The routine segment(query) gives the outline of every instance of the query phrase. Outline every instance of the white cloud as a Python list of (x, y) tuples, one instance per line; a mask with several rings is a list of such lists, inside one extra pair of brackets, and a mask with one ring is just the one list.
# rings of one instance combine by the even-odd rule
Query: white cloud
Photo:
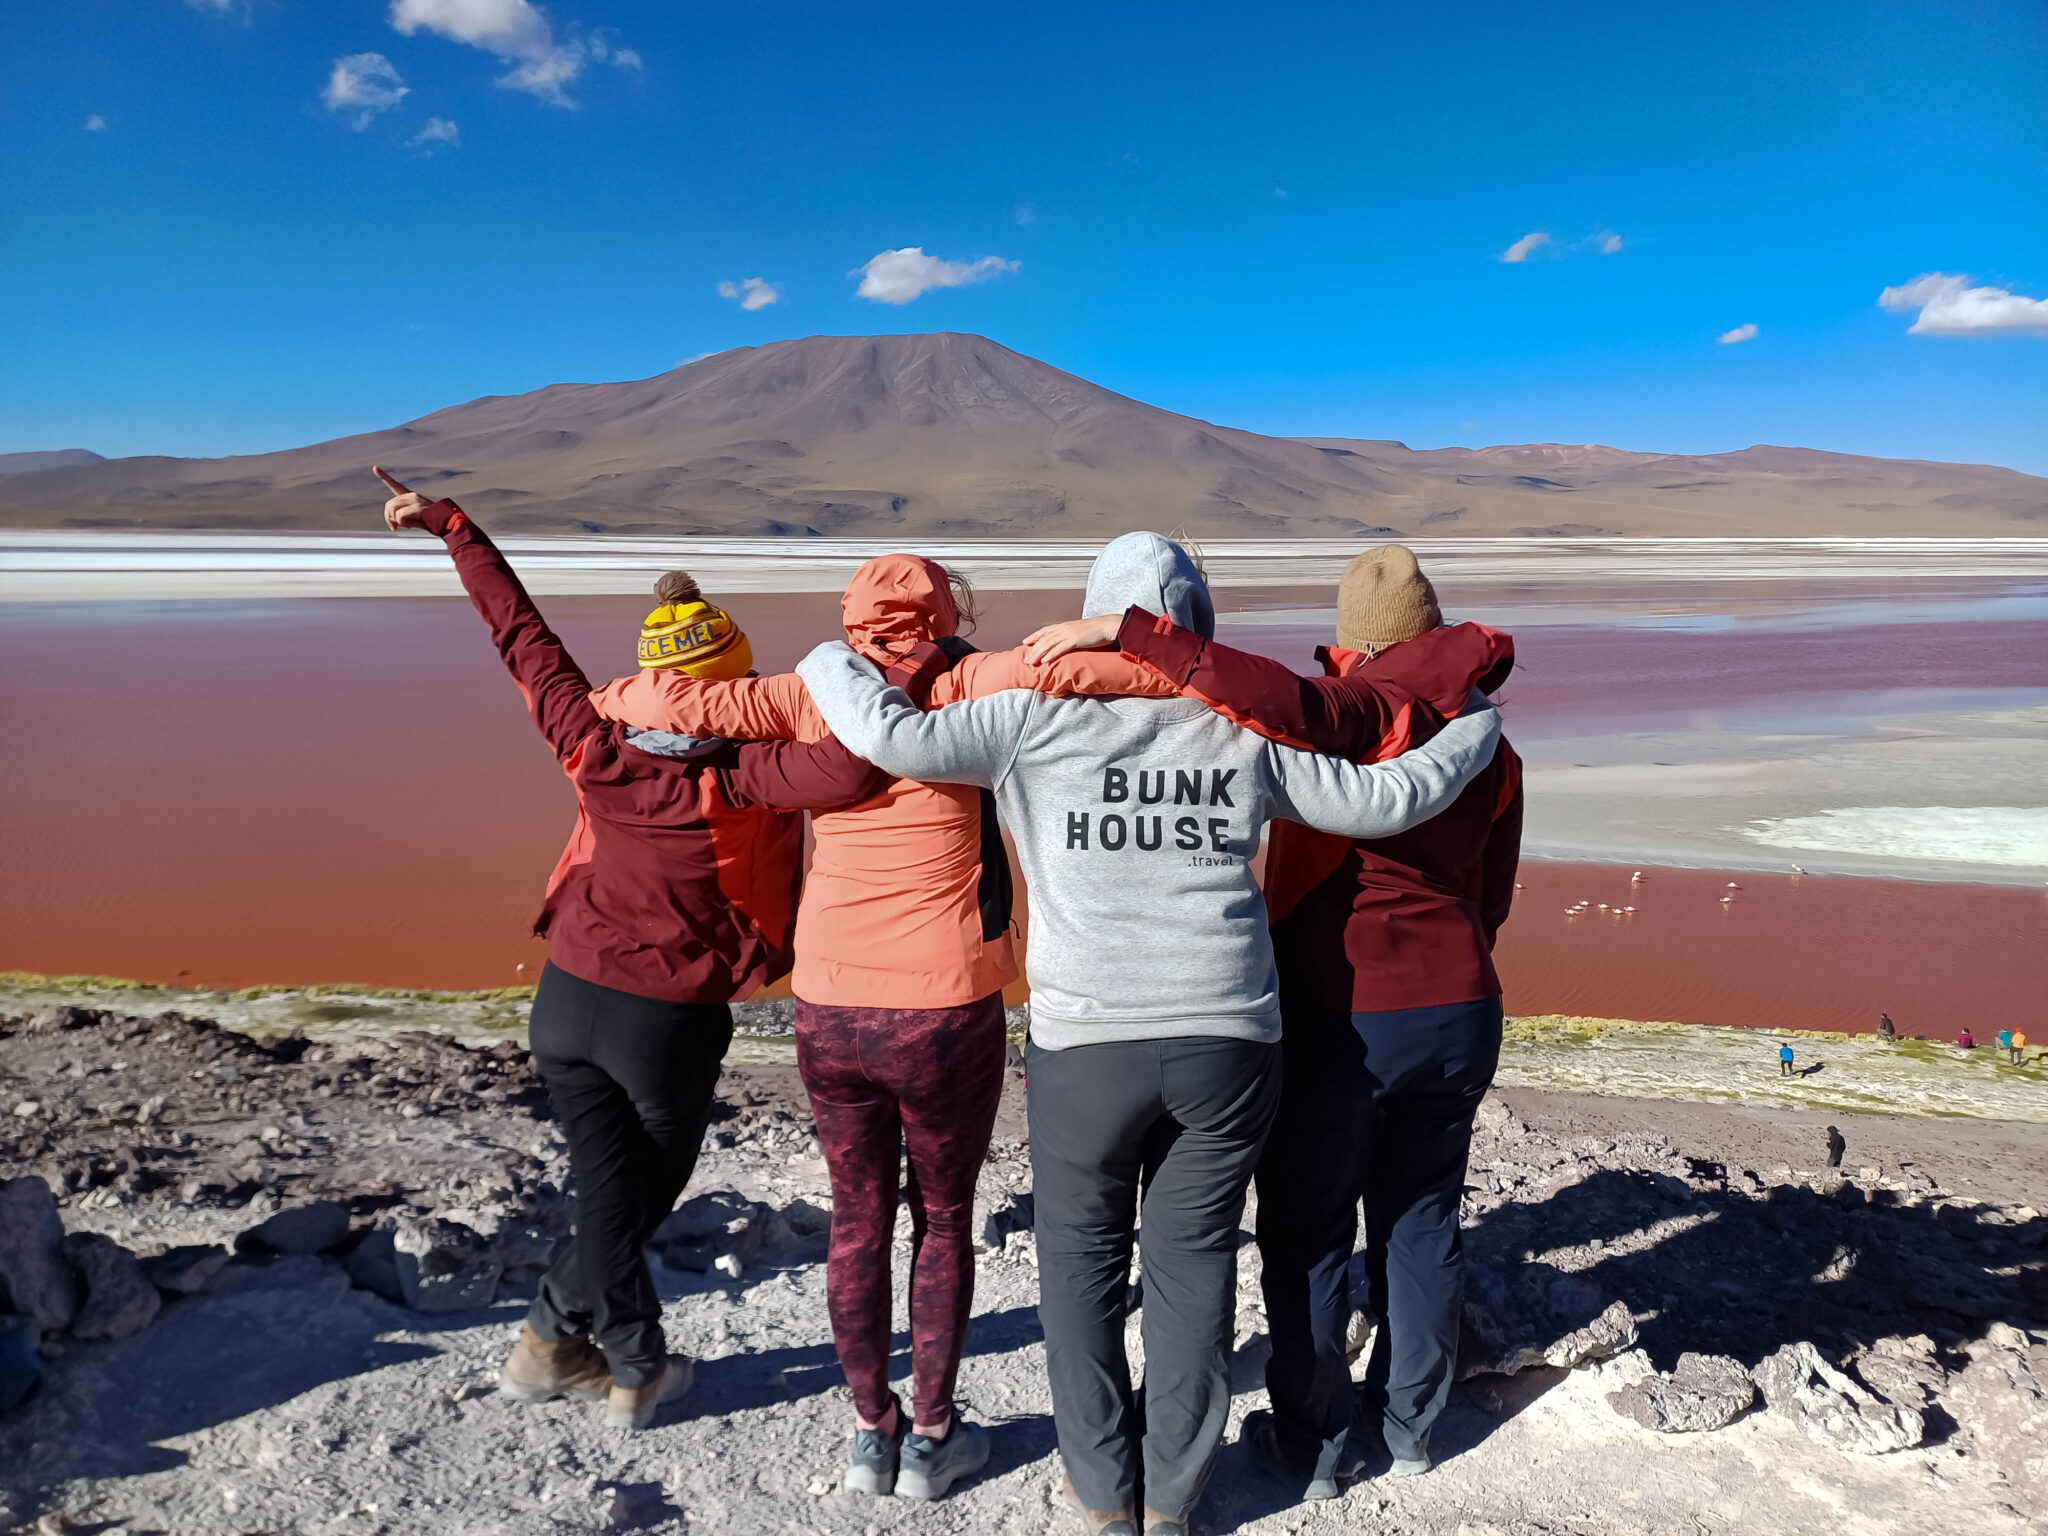
[(1526, 261), (1533, 252), (1551, 242), (1551, 236), (1546, 232), (1531, 232), (1518, 239), (1500, 255), (1499, 260), (1509, 263), (1520, 263)]
[(82, 126), (84, 131), (97, 133), (106, 131), (108, 126), (105, 117), (98, 113), (93, 113), (86, 118)]
[(644, 64), (637, 50), (615, 47), (602, 29), (585, 35), (558, 37), (546, 14), (528, 0), (391, 0), (390, 24), (407, 37), (423, 30), (490, 53), (512, 68), (497, 82), (504, 87), (528, 92), (549, 105), (568, 108), (578, 105), (568, 90), (582, 75), (589, 62), (608, 63), (622, 69), (639, 70)]
[(1924, 274), (1905, 284), (1885, 288), (1878, 299), (1881, 306), (1894, 312), (1918, 308), (1920, 313), (1908, 333), (1935, 335), (1966, 335), (2032, 331), (2048, 332), (2048, 300), (2031, 299), (1993, 286), (1972, 286), (1970, 277), (1937, 272)]
[(1732, 345), (1742, 343), (1755, 338), (1759, 333), (1759, 327), (1754, 323), (1745, 323), (1723, 333), (1716, 339), (1719, 345)]
[(1610, 231), (1605, 231), (1591, 238), (1597, 243), (1597, 248), (1600, 254), (1609, 255), (1617, 253), (1623, 249), (1624, 242), (1620, 236)]
[(1019, 269), (1019, 262), (991, 256), (968, 262), (952, 262), (929, 256), (919, 246), (884, 251), (847, 275), (861, 277), (856, 296), (879, 302), (904, 306), (931, 289), (971, 285)]
[(720, 297), (737, 302), (742, 310), (752, 312), (777, 303), (783, 295), (780, 287), (758, 277), (750, 277), (740, 281), (722, 280), (716, 286)]
[(436, 144), (458, 149), (462, 142), (459, 127), (454, 121), (431, 115), (425, 125), (408, 142), (408, 146), (417, 149), (429, 149)]
[(389, 59), (378, 53), (368, 52), (337, 59), (322, 97), (324, 104), (332, 110), (349, 115), (356, 130), (361, 131), (379, 114), (398, 106), (409, 91)]

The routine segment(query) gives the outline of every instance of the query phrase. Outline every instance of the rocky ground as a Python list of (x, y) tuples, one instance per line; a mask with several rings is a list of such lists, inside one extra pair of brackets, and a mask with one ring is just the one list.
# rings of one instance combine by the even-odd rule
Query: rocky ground
[[(980, 1187), (985, 1249), (961, 1397), (995, 1445), (988, 1473), (931, 1508), (837, 1491), (850, 1413), (825, 1324), (822, 1259), (830, 1193), (793, 1068), (736, 1049), (696, 1181), (654, 1248), (672, 1343), (703, 1362), (690, 1398), (646, 1435), (607, 1432), (589, 1405), (513, 1406), (492, 1388), (537, 1271), (570, 1215), (566, 1157), (518, 1044), (399, 1031), (257, 1038), (193, 1019), (56, 1006), (0, 1022), (0, 1307), (0, 1388), (44, 1373), (36, 1394), (0, 1417), (0, 1529), (212, 1533), (757, 1532), (1051, 1532), (1075, 1528), (1052, 1504), (1053, 1438), (1036, 1322), (1028, 1163), (1016, 1073)], [(1851, 1143), (1842, 1170), (1821, 1167), (1826, 1115), (1506, 1089), (1483, 1109), (1464, 1209), (1472, 1280), (1461, 1382), (1437, 1433), (1438, 1468), (1422, 1479), (1373, 1478), (1333, 1505), (1302, 1506), (1228, 1448), (1202, 1513), (1208, 1530), (1577, 1533), (2048, 1530), (2048, 1220), (2026, 1200), (2048, 1186), (2048, 1130), (1998, 1122), (1832, 1115)], [(1257, 1250), (1242, 1243), (1234, 1420), (1264, 1402)]]

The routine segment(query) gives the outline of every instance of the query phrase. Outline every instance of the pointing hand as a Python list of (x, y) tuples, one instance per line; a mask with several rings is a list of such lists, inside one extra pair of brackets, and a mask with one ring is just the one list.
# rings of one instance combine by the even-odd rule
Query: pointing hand
[(432, 504), (433, 499), (412, 491), (380, 467), (373, 466), (373, 472), (393, 494), (384, 506), (384, 516), (388, 527), (394, 531), (409, 528), (424, 528), (424, 510)]

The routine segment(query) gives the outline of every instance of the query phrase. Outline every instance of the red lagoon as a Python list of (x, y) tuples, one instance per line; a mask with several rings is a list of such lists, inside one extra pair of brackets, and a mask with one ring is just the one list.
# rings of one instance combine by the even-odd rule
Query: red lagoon
[[(532, 981), (543, 950), (526, 932), (573, 816), (573, 800), (467, 603), (436, 598), (12, 605), (0, 611), (0, 783), (0, 969), (116, 975), (198, 987), (334, 982), (386, 987), (484, 988)], [(1659, 870), (1632, 888), (1628, 869), (1531, 864), (1499, 953), (1511, 1010), (1806, 1028), (1867, 1028), (1887, 1009), (1909, 1035), (2032, 1017), (2048, 985), (2040, 889)], [(596, 679), (631, 669), (638, 599), (553, 597), (545, 604), (572, 651)], [(835, 629), (836, 599), (759, 595), (731, 601), (765, 669), (783, 668)], [(1072, 593), (1003, 594), (982, 639), (1000, 645), (1075, 607)], [(1253, 641), (1305, 665), (1310, 640), (1299, 630)], [(1641, 679), (1643, 635), (1617, 629), (1606, 640)], [(1600, 664), (1591, 638), (1572, 637), (1585, 651), (1545, 682)]]

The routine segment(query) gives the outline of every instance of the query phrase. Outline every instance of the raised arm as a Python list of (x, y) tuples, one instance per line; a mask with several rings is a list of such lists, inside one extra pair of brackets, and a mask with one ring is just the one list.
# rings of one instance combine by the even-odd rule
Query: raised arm
[(647, 669), (612, 682), (592, 694), (592, 704), (601, 716), (638, 728), (749, 740), (816, 740), (824, 728), (799, 679), (793, 674), (718, 680), (701, 679), (669, 669)]
[(1286, 745), (1358, 759), (1373, 757), (1407, 695), (1384, 690), (1361, 678), (1303, 678), (1280, 662), (1218, 644), (1135, 606), (1127, 610), (1117, 636), (1118, 651), (1175, 685), (1184, 696), (1199, 699), (1232, 720)]
[(532, 715), (559, 759), (566, 760), (601, 722), (589, 699), (589, 682), (545, 621), (501, 552), (452, 500), (428, 501), (379, 469), (374, 471), (394, 494), (384, 510), (387, 524), (394, 529), (418, 527), (443, 538), (474, 607), (487, 622), (498, 651), (522, 693)]
[(889, 685), (875, 667), (839, 641), (819, 646), (796, 669), (832, 732), (854, 752), (896, 776), (928, 782), (955, 782), (993, 788), (1013, 761), (1037, 695), (1024, 690), (1012, 690), (927, 713), (916, 707), (904, 690)]
[(1444, 811), (1493, 757), (1500, 735), (1499, 713), (1475, 690), (1464, 713), (1451, 721), (1426, 744), (1380, 764), (1362, 765), (1332, 756), (1273, 745), (1267, 749), (1275, 786), (1274, 814), (1326, 831), (1354, 838), (1380, 838), (1405, 831)]

